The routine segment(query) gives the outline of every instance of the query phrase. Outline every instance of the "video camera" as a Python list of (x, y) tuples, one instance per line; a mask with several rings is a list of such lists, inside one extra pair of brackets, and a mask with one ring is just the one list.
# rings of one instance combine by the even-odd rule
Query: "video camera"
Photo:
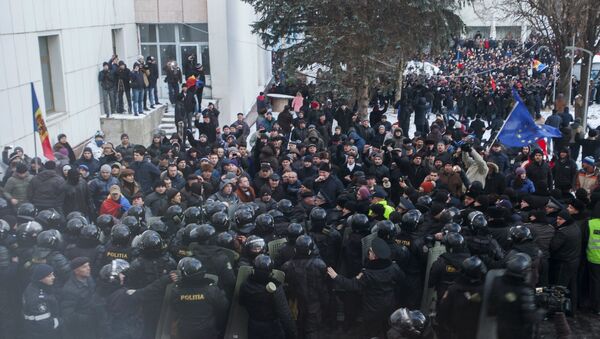
[(572, 306), (570, 296), (570, 290), (563, 286), (551, 286), (547, 287), (536, 288), (535, 301), (537, 306), (547, 311), (547, 314), (550, 315), (559, 312), (563, 312), (568, 315), (572, 315)]

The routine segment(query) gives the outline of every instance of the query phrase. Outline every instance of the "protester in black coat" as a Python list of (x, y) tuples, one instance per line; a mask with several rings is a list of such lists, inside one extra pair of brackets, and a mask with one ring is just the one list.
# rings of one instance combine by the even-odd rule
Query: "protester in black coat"
[(578, 168), (576, 162), (569, 157), (569, 152), (566, 147), (559, 150), (559, 158), (554, 162), (554, 166), (552, 169), (552, 174), (554, 179), (555, 187), (559, 189), (564, 193), (568, 193), (574, 188), (578, 172)]
[(29, 201), (35, 205), (38, 210), (53, 208), (60, 212), (63, 206), (64, 196), (62, 189), (65, 181), (55, 170), (56, 164), (52, 161), (48, 161), (45, 165), (46, 169), (33, 178), (29, 184), (27, 196)]
[(97, 327), (96, 315), (99, 311), (95, 309), (93, 302), (93, 296), (95, 289), (95, 283), (91, 277), (91, 269), (89, 259), (84, 257), (79, 257), (72, 260), (71, 265), (73, 272), (71, 276), (62, 289), (61, 298), (60, 302), (64, 324), (64, 338), (83, 339), (94, 339), (99, 338), (100, 331)]
[(87, 184), (85, 180), (81, 178), (78, 169), (73, 168), (68, 171), (67, 180), (62, 187), (62, 191), (64, 195), (63, 210), (64, 215), (67, 215), (72, 212), (76, 211), (80, 212), (85, 216), (92, 219), (96, 212), (95, 207)]

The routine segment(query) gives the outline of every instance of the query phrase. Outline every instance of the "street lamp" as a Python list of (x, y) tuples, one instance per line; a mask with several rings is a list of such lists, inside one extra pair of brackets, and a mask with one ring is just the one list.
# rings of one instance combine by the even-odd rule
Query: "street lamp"
[[(579, 47), (573, 46), (569, 46), (564, 49), (570, 50), (573, 56), (572, 59), (571, 69), (573, 69), (574, 54), (576, 50), (583, 51), (589, 55), (588, 70), (588, 79), (586, 82), (586, 89), (584, 98), (585, 100), (584, 111), (582, 125), (585, 129), (587, 126), (587, 119), (589, 100), (589, 85), (591, 78), (591, 69), (593, 61), (594, 53), (586, 49)], [(582, 73), (580, 69), (580, 79)], [(570, 88), (571, 86), (570, 82), (569, 84)]]

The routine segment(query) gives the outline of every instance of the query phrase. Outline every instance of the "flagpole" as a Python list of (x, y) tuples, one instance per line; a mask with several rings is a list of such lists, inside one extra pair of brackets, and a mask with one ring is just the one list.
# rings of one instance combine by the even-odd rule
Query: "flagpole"
[[(35, 113), (34, 111), (33, 118), (33, 128), (34, 126), (33, 132), (33, 136), (34, 152), (35, 158), (39, 158), (38, 157), (37, 147), (36, 136), (36, 127), (35, 127), (37, 122), (36, 121)], [(39, 170), (37, 162), (37, 159), (36, 160), (36, 174), (39, 174)], [(32, 81), (31, 84), (32, 88), (34, 88), (34, 85)], [(33, 93), (32, 91), (32, 95), (33, 97)]]
[(501, 127), (498, 131), (491, 143), (490, 142), (486, 152), (490, 152), (489, 151), (493, 144), (497, 139), (500, 133), (503, 129), (505, 125), (509, 119), (512, 114), (515, 110), (519, 102), (517, 101), (516, 100), (512, 110), (511, 111), (504, 121), (502, 126)]

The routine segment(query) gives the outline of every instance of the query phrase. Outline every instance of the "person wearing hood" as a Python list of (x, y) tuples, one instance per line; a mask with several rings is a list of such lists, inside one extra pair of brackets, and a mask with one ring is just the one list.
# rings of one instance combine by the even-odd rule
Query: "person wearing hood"
[(68, 158), (69, 158), (69, 163), (71, 164), (75, 162), (76, 160), (75, 154), (71, 146), (67, 140), (67, 136), (66, 135), (61, 133), (57, 136), (58, 141), (53, 147), (55, 151), (56, 151), (63, 148), (66, 149)]
[(62, 187), (62, 191), (64, 195), (63, 211), (65, 215), (76, 211), (80, 212), (85, 216), (89, 218), (93, 217), (95, 212), (95, 208), (91, 194), (87, 183), (81, 176), (77, 168), (73, 168), (68, 171), (66, 181)]
[(112, 165), (115, 163), (119, 162), (119, 158), (118, 158), (112, 143), (107, 143), (103, 144), (102, 149), (103, 149), (102, 154), (98, 160), (99, 160), (100, 166), (104, 165), (105, 164)]
[(235, 210), (235, 206), (239, 203), (239, 199), (234, 191), (234, 185), (232, 181), (225, 179), (227, 180), (222, 180), (219, 186), (220, 187), (219, 191), (211, 195), (209, 198), (215, 201), (220, 201), (227, 204), (231, 210)]
[(102, 155), (103, 151), (103, 146), (105, 143), (105, 136), (103, 131), (99, 130), (95, 133), (93, 141), (92, 139), (86, 146), (86, 148), (90, 148), (91, 151), (95, 159), (99, 159)]
[(76, 161), (74, 165), (77, 166), (84, 165), (87, 167), (88, 171), (91, 176), (95, 176), (101, 166), (99, 160), (98, 160), (94, 158), (92, 149), (89, 147), (85, 147), (79, 160)]
[(60, 212), (62, 210), (64, 198), (64, 194), (62, 191), (62, 187), (65, 181), (56, 171), (56, 165), (54, 161), (49, 161), (44, 165), (45, 169), (41, 172), (30, 181), (27, 192), (27, 200), (35, 205), (38, 210), (53, 208)]
[(100, 175), (96, 178), (90, 181), (88, 185), (91, 195), (95, 205), (96, 209), (99, 209), (102, 203), (106, 198), (109, 194), (110, 188), (111, 186), (119, 184), (118, 179), (111, 175), (111, 169), (109, 165), (103, 165), (100, 170)]
[(61, 333), (62, 320), (60, 317), (60, 311), (58, 299), (53, 289), (55, 278), (52, 266), (45, 264), (37, 264), (32, 268), (31, 281), (24, 291), (23, 296), (24, 332), (26, 338), (31, 339), (57, 339), (61, 338)]
[(582, 236), (581, 229), (570, 214), (567, 209), (560, 211), (556, 219), (556, 231), (550, 245), (550, 285), (559, 285), (567, 287), (571, 291), (573, 310), (577, 307), (576, 299), (577, 293), (577, 272), (580, 262), (582, 242)]

